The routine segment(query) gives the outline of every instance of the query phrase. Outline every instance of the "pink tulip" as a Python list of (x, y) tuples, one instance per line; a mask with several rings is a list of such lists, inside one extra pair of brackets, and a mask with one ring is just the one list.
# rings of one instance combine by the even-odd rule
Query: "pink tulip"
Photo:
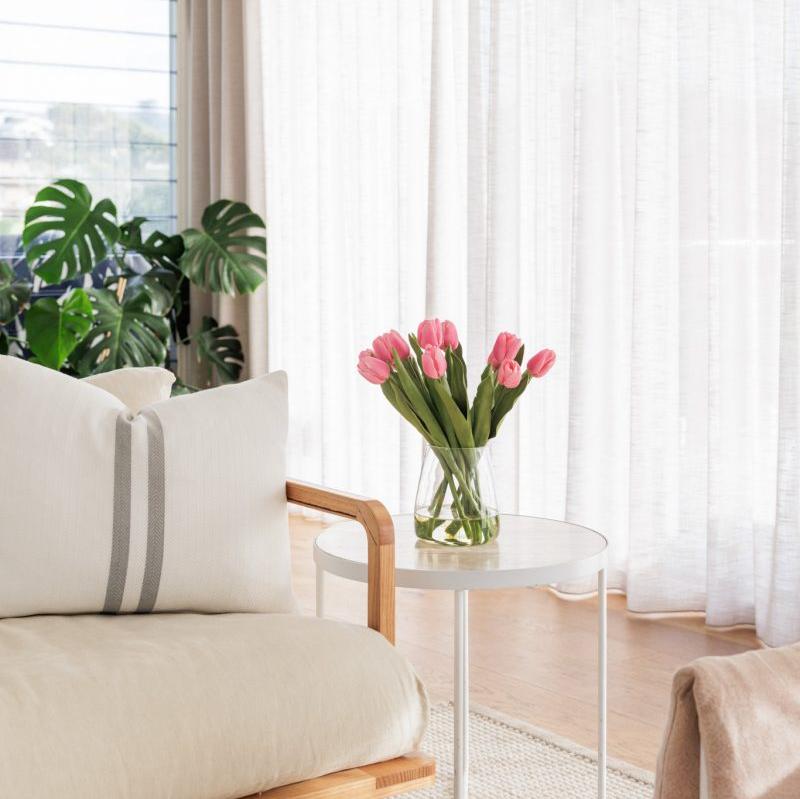
[(442, 328), (443, 344), (444, 346), (454, 350), (459, 346), (459, 341), (457, 331), (454, 323), (446, 319), (442, 324)]
[(487, 361), (496, 371), (506, 359), (514, 359), (519, 351), (522, 344), (521, 340), (512, 333), (503, 332), (498, 335), (492, 350)]
[(388, 379), (391, 370), (388, 363), (375, 356), (372, 350), (365, 350), (360, 353), (357, 367), (360, 374), (369, 382), (375, 384), (382, 384)]
[(437, 318), (423, 321), (418, 328), (417, 338), (420, 347), (424, 350), (431, 346), (438, 348), (442, 347), (443, 343), (443, 334), (441, 321)]
[(556, 359), (556, 353), (550, 349), (543, 349), (531, 358), (527, 365), (527, 370), (532, 377), (536, 378), (540, 378), (547, 374), (554, 364)]
[(373, 350), (376, 357), (389, 364), (393, 364), (393, 350), (395, 350), (402, 361), (410, 356), (410, 349), (408, 344), (402, 336), (395, 329), (376, 338), (373, 342)]
[(501, 364), (497, 372), (497, 378), (498, 384), (508, 389), (516, 388), (520, 383), (522, 375), (520, 366), (516, 361), (511, 358), (507, 358)]
[(431, 379), (439, 379), (447, 372), (447, 364), (445, 356), (442, 350), (434, 346), (427, 346), (422, 355), (422, 365), (424, 374)]

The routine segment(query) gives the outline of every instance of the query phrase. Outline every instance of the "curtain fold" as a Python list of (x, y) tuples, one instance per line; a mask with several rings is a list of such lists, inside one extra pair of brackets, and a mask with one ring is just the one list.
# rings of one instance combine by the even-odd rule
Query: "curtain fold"
[[(778, 644), (800, 639), (800, 487), (797, 456), (800, 430), (800, 344), (798, 260), (800, 165), (800, 4), (795, 0), (577, 0), (572, 4), (510, 0), (365, 0), (343, 3), (272, 0), (262, 5), (265, 133), (271, 269), (270, 364), (290, 371), (293, 473), (381, 496), (394, 511), (411, 509), (422, 449), (417, 438), (353, 368), (359, 351), (390, 326), (408, 333), (426, 315), (454, 319), (465, 343), (473, 382), (498, 331), (518, 331), (532, 352), (547, 345), (559, 353), (555, 369), (526, 393), (496, 441), (494, 457), (503, 509), (572, 520), (601, 530), (611, 541), (610, 585), (626, 591), (631, 611), (705, 611), (711, 625), (754, 623), (764, 642)], [(584, 592), (588, 583), (562, 587)]]
[[(203, 210), (210, 203), (222, 198), (245, 202), (264, 218), (266, 209), (260, 4), (257, 0), (178, 0), (178, 89), (177, 93), (178, 143), (177, 152), (178, 222), (180, 227), (199, 226)], [(204, 315), (214, 316), (220, 324), (232, 324), (239, 334), (245, 354), (244, 376), (255, 376), (267, 372), (267, 289), (263, 284), (255, 293), (242, 296), (213, 295), (191, 286), (191, 330), (197, 329)], [(197, 380), (194, 353), (181, 348), (179, 366), (180, 376), (191, 383)]]
[(781, 120), (783, 133), (780, 176), (782, 189), (780, 296), (780, 326), (778, 396), (778, 459), (776, 525), (758, 531), (766, 540), (764, 546), (756, 547), (756, 593), (757, 599), (755, 613), (757, 629), (768, 631), (769, 639), (781, 642), (800, 638), (800, 622), (798, 618), (800, 557), (800, 459), (797, 452), (800, 439), (800, 252), (800, 152), (800, 89), (800, 8), (794, 3), (784, 7), (782, 52), (783, 60)]

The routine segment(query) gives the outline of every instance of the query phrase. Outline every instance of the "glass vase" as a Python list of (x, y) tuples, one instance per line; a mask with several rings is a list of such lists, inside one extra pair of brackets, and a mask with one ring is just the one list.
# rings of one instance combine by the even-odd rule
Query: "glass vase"
[(471, 546), (485, 544), (495, 539), (499, 531), (499, 518), (493, 472), (488, 447), (476, 448), (441, 448), (426, 445), (415, 502), (415, 531), (419, 539), (450, 546)]

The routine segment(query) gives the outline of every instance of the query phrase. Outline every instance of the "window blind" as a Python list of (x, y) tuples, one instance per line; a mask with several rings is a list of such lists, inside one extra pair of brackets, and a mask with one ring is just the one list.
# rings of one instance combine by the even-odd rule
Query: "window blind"
[(151, 225), (169, 233), (176, 229), (175, 181), (176, 0), (83, 0), (79, 3), (65, 3), (61, 0), (28, 0), (0, 5), (0, 257), (19, 255), (19, 239), (25, 211), (39, 189), (55, 178), (72, 177), (86, 183), (96, 200), (108, 196), (117, 206), (121, 219), (140, 214), (153, 220)]

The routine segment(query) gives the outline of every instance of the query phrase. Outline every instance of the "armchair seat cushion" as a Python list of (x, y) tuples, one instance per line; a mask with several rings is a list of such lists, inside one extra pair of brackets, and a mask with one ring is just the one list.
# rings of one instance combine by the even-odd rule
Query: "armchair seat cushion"
[(234, 799), (284, 784), (409, 753), (417, 747), (427, 724), (428, 708), (424, 690), (410, 665), (382, 636), (366, 628), (293, 614), (237, 614), (203, 615), (185, 613), (120, 616), (42, 616), (1, 620), (0, 628), (0, 796), (33, 799), (49, 796), (67, 799)]

